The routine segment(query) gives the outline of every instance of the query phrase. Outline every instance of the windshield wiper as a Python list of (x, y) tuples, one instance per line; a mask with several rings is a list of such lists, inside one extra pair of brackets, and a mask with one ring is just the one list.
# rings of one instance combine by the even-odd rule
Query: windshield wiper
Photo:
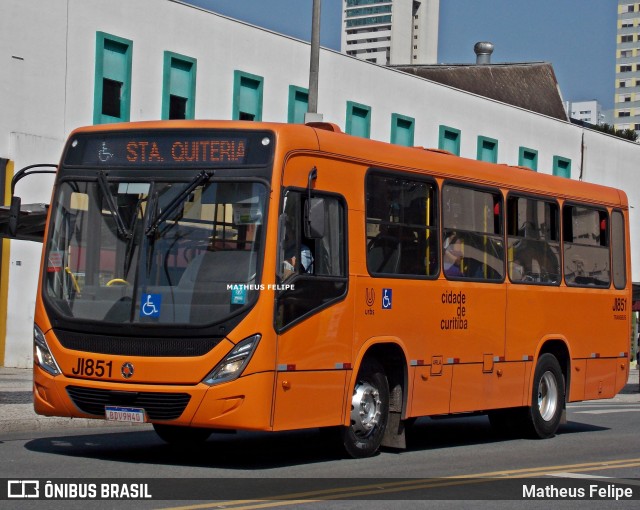
[[(155, 210), (150, 211), (152, 215), (150, 223), (145, 232), (146, 236), (149, 237), (153, 236), (156, 232), (160, 224), (171, 216), (175, 211), (191, 194), (196, 188), (209, 180), (213, 176), (213, 172), (206, 172), (203, 170), (196, 176), (182, 192), (169, 202), (159, 215), (155, 218)], [(157, 206), (157, 201), (154, 200), (154, 210)]]
[(118, 207), (109, 189), (108, 184), (104, 172), (99, 172), (98, 177), (98, 183), (111, 215), (115, 222), (118, 235), (127, 239), (131, 239), (132, 233), (125, 225), (123, 220), (119, 212)]

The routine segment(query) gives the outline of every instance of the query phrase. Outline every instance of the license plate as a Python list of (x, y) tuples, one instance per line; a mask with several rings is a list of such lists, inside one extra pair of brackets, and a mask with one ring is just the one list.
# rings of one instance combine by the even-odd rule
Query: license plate
[(134, 408), (114, 406), (105, 406), (105, 414), (106, 420), (111, 421), (134, 423), (142, 423), (146, 422), (146, 414), (144, 409), (140, 408)]

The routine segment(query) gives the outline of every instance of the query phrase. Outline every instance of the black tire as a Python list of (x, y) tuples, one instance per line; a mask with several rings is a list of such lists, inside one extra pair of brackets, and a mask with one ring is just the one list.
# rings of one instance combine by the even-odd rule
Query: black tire
[(526, 431), (531, 437), (543, 439), (553, 437), (558, 429), (562, 416), (565, 404), (565, 382), (559, 362), (554, 355), (547, 353), (539, 357), (534, 376), (531, 406), (527, 409), (526, 422)]
[(376, 359), (365, 359), (359, 370), (352, 398), (351, 415), (351, 426), (341, 427), (341, 436), (343, 445), (348, 455), (354, 458), (362, 458), (374, 455), (380, 447), (387, 425), (389, 408), (389, 391), (388, 382), (381, 364)]
[(160, 438), (167, 443), (184, 446), (200, 444), (208, 439), (212, 431), (206, 428), (198, 428), (192, 427), (161, 424), (154, 424), (153, 425), (155, 431)]

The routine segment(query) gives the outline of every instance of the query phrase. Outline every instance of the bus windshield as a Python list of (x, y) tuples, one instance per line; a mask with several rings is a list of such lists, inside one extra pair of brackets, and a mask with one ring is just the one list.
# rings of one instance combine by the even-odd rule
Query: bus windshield
[(110, 323), (210, 324), (224, 320), (236, 311), (253, 302), (256, 296), (259, 249), (267, 190), (264, 184), (245, 180), (217, 182), (211, 175), (204, 172), (193, 174), (189, 182), (172, 182), (150, 179), (127, 182), (108, 178), (101, 171), (94, 180), (63, 180), (58, 185), (52, 213), (49, 241), (46, 250), (44, 296), (64, 318)]

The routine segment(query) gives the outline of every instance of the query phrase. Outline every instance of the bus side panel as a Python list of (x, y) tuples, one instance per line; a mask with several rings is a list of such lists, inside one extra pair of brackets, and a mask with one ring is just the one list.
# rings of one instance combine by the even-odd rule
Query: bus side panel
[(275, 412), (273, 430), (285, 430), (338, 425), (342, 423), (344, 390), (347, 378), (347, 370), (339, 371), (281, 372), (277, 374), (275, 397)]
[(411, 401), (411, 405), (409, 416), (421, 416), (443, 414), (448, 414), (450, 411), (450, 400), (453, 365), (441, 366), (435, 371), (433, 366), (426, 366), (416, 367), (413, 376), (413, 395)]
[(571, 364), (572, 366), (571, 376), (570, 380), (568, 401), (572, 402), (584, 400), (585, 398), (585, 377), (587, 372), (586, 367), (586, 360), (572, 360)]
[(612, 359), (587, 359), (586, 364), (585, 400), (611, 398), (616, 394), (616, 376), (618, 371), (617, 367), (620, 360)]
[(450, 411), (454, 413), (470, 411), (523, 406), (521, 389), (524, 383), (525, 369), (525, 364), (521, 362), (495, 364), (491, 372), (483, 372), (483, 365), (475, 364), (455, 365), (453, 370), (454, 375), (453, 379)]
[(190, 424), (192, 426), (229, 429), (258, 430), (270, 430), (272, 395), (274, 372), (266, 372), (242, 377), (232, 382), (209, 388), (206, 393)]

